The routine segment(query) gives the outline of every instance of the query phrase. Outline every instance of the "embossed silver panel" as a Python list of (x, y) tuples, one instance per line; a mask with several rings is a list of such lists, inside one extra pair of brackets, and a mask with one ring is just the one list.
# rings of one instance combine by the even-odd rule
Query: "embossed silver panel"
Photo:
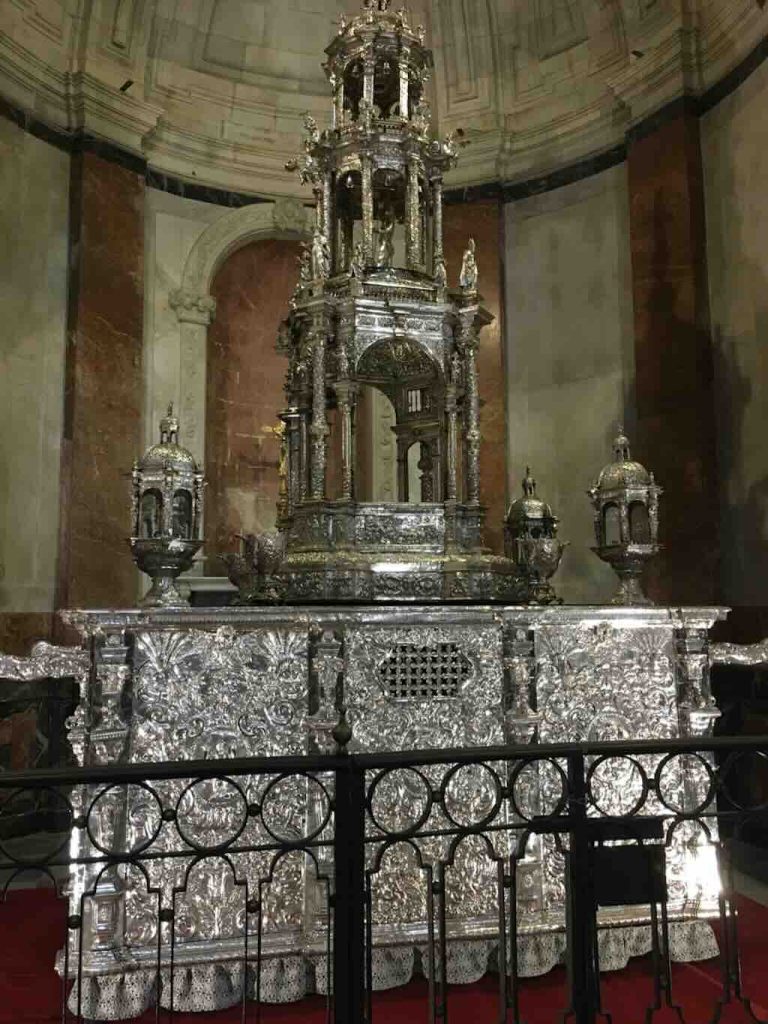
[[(368, 605), (300, 608), (274, 606), (183, 611), (67, 613), (87, 638), (97, 637), (95, 669), (82, 682), (83, 704), (71, 724), (86, 763), (292, 753), (325, 748), (332, 723), (334, 693), (339, 680), (353, 730), (352, 750), (375, 751), (499, 744), (523, 737), (543, 741), (677, 736), (691, 719), (690, 708), (703, 715), (709, 706), (706, 630), (722, 612), (717, 609), (603, 609)], [(448, 765), (394, 775), (376, 791), (375, 817), (387, 829), (402, 827), (421, 813), (428, 788), (447, 786), (445, 807), (457, 821), (479, 821), (508, 782), (508, 765), (474, 765), (447, 778)], [(96, 974), (125, 969), (104, 954), (115, 949), (136, 965), (151, 954), (158, 921), (144, 882), (128, 877), (102, 880), (94, 899), (85, 966)], [(242, 925), (240, 894), (219, 862), (208, 860), (191, 875), (184, 894), (177, 953), (191, 963), (234, 956), (227, 939)], [(445, 872), (450, 935), (468, 938), (491, 934), (496, 924), (496, 857), (509, 856), (511, 839), (501, 831), (488, 846), (475, 839), (463, 841)], [(265, 956), (272, 950), (315, 956), (323, 948), (322, 893), (298, 858), (289, 858), (270, 886), (272, 903), (265, 905)], [(372, 892), (376, 940), (390, 944), (423, 942), (428, 876), (401, 842), (386, 852)], [(563, 919), (562, 865), (549, 840), (532, 840), (518, 868), (518, 923), (525, 934), (550, 929)], [(102, 797), (93, 813), (94, 834), (131, 846), (153, 831), (157, 811), (140, 790), (131, 788)], [(231, 788), (208, 783), (185, 798), (182, 826), (209, 842), (237, 826), (242, 810)], [(292, 777), (281, 794), (280, 819), (287, 835), (303, 835), (323, 815), (324, 795)], [(701, 855), (700, 837), (686, 836), (670, 852), (670, 883), (676, 904), (703, 908), (712, 892), (691, 880), (691, 857)], [(515, 798), (524, 815), (550, 809), (559, 792), (555, 771), (543, 762), (515, 779)], [(607, 810), (621, 811), (638, 778), (630, 765), (612, 764), (593, 783), (595, 796)], [(701, 776), (681, 762), (665, 775), (665, 796), (685, 807), (702, 794)], [(447, 854), (443, 839), (419, 841), (424, 864), (437, 867)], [(179, 883), (179, 869), (158, 861), (153, 879), (164, 894)], [(73, 899), (94, 881), (86, 872), (72, 878)], [(247, 780), (249, 798), (262, 802), (263, 780)], [(252, 854), (241, 868), (259, 876), (266, 868)], [(432, 808), (429, 826), (445, 827), (444, 809)], [(309, 716), (310, 687), (316, 686), (318, 711)], [(182, 783), (169, 783), (169, 797), (181, 794)], [(371, 820), (368, 833), (375, 841), (378, 825)], [(374, 857), (380, 844), (372, 842), (367, 856)], [(326, 854), (320, 869), (333, 870)]]

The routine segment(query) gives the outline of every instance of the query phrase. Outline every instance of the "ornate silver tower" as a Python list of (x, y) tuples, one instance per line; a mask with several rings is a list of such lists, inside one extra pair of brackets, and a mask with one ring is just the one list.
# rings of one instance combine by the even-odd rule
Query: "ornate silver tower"
[[(333, 107), (331, 127), (322, 131), (308, 115), (303, 155), (291, 164), (314, 189), (318, 219), (312, 244), (305, 247), (289, 315), (280, 328), (279, 348), (289, 357), (285, 410), (287, 466), (286, 553), (282, 574), (287, 598), (336, 600), (514, 598), (518, 590), (513, 563), (483, 549), (479, 478), (479, 406), (476, 358), (480, 330), (493, 319), (479, 302), (474, 240), (468, 240), (457, 291), (448, 291), (442, 229), (443, 174), (456, 162), (459, 138), (455, 132), (439, 140), (431, 135), (431, 113), (423, 91), (433, 62), (420, 27), (412, 28), (404, 11), (390, 12), (388, 0), (365, 0), (361, 14), (342, 24), (326, 52)], [(393, 408), (392, 430), (397, 464), (395, 502), (367, 492), (358, 469), (362, 455), (360, 396), (371, 389), (386, 396)]]

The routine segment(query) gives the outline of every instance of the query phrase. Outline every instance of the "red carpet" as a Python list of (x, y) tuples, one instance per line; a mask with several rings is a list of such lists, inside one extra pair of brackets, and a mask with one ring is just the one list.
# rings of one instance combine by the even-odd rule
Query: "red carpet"
[[(64, 933), (66, 905), (48, 890), (27, 890), (11, 893), (5, 905), (0, 905), (0, 1024), (47, 1024), (61, 1019), (61, 987), (51, 965)], [(745, 991), (751, 996), (756, 1017), (768, 1021), (768, 910), (749, 900), (741, 900), (739, 926)], [(625, 970), (602, 975), (603, 1008), (613, 1015), (614, 1024), (640, 1024), (652, 997), (650, 963), (648, 957), (633, 960)], [(712, 1018), (720, 991), (719, 960), (673, 967), (674, 998), (682, 1007), (688, 1024), (704, 1024)], [(540, 978), (522, 980), (520, 996), (521, 1014), (527, 1024), (556, 1024), (566, 1004), (565, 969), (559, 968)], [(497, 1017), (497, 977), (491, 974), (472, 986), (452, 986), (449, 992), (449, 1018), (457, 1024), (495, 1024)], [(428, 1023), (427, 984), (422, 978), (405, 987), (377, 994), (374, 1004), (374, 1024)], [(261, 1007), (261, 1024), (325, 1024), (325, 1002), (313, 996), (297, 1004)], [(241, 1020), (239, 1007), (218, 1013), (174, 1015), (181, 1024), (235, 1024)], [(720, 1019), (726, 1024), (755, 1020), (746, 1011), (734, 1005), (727, 1008)], [(678, 1016), (664, 1009), (653, 1018), (659, 1024), (679, 1023)], [(249, 1003), (248, 1021), (256, 1021), (256, 1008)], [(155, 1020), (154, 1012), (141, 1018), (142, 1023)]]

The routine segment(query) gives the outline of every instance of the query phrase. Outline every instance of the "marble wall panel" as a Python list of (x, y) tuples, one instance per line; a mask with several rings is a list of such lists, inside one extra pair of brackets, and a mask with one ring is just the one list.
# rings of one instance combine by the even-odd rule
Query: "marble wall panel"
[(630, 226), (635, 338), (637, 422), (636, 453), (665, 489), (660, 528), (663, 551), (648, 569), (648, 592), (655, 600), (670, 603), (705, 603), (719, 600), (718, 495), (712, 349), (707, 289), (704, 202), (698, 118), (686, 106), (651, 132), (629, 142), (627, 164), (630, 198)]
[(59, 520), (59, 471), (62, 422), (67, 296), (67, 252), (69, 156), (26, 133), (9, 120), (0, 117), (0, 238), (4, 239), (0, 267), (0, 320), (3, 324), (0, 345), (0, 649), (26, 650), (32, 641), (49, 635), (54, 598)]
[(141, 442), (144, 254), (144, 174), (115, 164), (88, 150), (72, 156), (70, 200), (70, 285), (62, 469), (62, 513), (57, 602), (58, 607), (104, 607), (134, 604), (137, 572), (127, 551), (126, 539), (130, 530), (130, 493), (128, 476)]
[(768, 63), (764, 63), (748, 79), (701, 120), (701, 131), (707, 228), (707, 252), (713, 341), (721, 504), (720, 513), (722, 600), (736, 606), (734, 618), (746, 619), (739, 640), (753, 640), (768, 633), (768, 379), (768, 205), (765, 200), (768, 177), (768, 120), (764, 114), (768, 103)]
[(611, 443), (619, 420), (632, 427), (634, 375), (626, 168), (621, 166), (542, 195), (507, 204), (505, 214), (505, 336), (508, 400), (507, 451), (510, 494), (518, 496), (527, 464), (531, 466), (541, 497), (550, 502), (561, 519), (560, 537), (570, 543), (555, 581), (557, 592), (568, 602), (597, 603), (609, 599), (616, 585), (613, 573), (589, 550), (594, 541), (591, 506), (585, 492), (602, 466), (611, 459)]
[(449, 282), (453, 288), (457, 285), (462, 256), (470, 236), (475, 238), (479, 275), (479, 290), (484, 304), (496, 319), (482, 331), (478, 355), (478, 371), (481, 406), (480, 412), (481, 446), (480, 454), (481, 502), (487, 509), (485, 533), (485, 544), (497, 553), (503, 552), (503, 534), (502, 523), (506, 508), (504, 353), (502, 342), (502, 263), (500, 256), (502, 233), (502, 207), (496, 200), (447, 205), (444, 214), (444, 243)]
[(234, 535), (274, 528), (279, 485), (278, 467), (279, 439), (270, 431), (279, 425), (278, 414), (284, 407), (283, 385), (288, 361), (274, 350), (279, 323), (286, 314), (296, 279), (297, 241), (270, 239), (251, 243), (234, 252), (218, 270), (211, 289), (217, 304), (216, 316), (208, 331), (206, 423), (206, 460), (208, 477), (206, 527), (207, 572), (216, 575), (222, 574), (214, 555), (237, 547)]

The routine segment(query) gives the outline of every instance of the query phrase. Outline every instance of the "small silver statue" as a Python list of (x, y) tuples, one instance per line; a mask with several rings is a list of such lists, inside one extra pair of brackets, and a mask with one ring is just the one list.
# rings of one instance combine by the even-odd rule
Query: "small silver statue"
[(394, 241), (395, 217), (394, 212), (390, 207), (386, 207), (379, 222), (376, 261), (377, 265), (382, 267), (391, 268), (394, 260)]
[(357, 123), (363, 130), (368, 131), (372, 130), (373, 120), (375, 115), (376, 109), (373, 103), (364, 98), (359, 102)]
[(363, 275), (365, 262), (364, 255), (364, 248), (362, 242), (357, 242), (354, 247), (352, 258), (350, 264), (349, 271), (351, 278), (360, 279)]
[(470, 237), (468, 246), (463, 255), (459, 281), (460, 288), (464, 291), (469, 292), (474, 292), (477, 290), (478, 270), (476, 259), (476, 244), (474, 239)]
[(429, 103), (423, 99), (417, 105), (413, 112), (412, 120), (414, 124), (420, 131), (425, 132), (428, 130), (431, 120), (431, 109)]
[(447, 271), (445, 261), (441, 259), (437, 261), (434, 270), (434, 276), (435, 282), (439, 288), (444, 289), (447, 287)]
[(309, 284), (312, 280), (311, 251), (309, 246), (305, 243), (301, 243), (300, 250), (300, 254), (297, 259), (299, 267), (299, 281), (297, 287), (299, 289)]
[(304, 127), (308, 137), (305, 141), (305, 148), (310, 149), (319, 142), (320, 134), (317, 122), (313, 116), (307, 112), (304, 119)]
[(326, 236), (320, 228), (316, 228), (313, 237), (311, 249), (311, 269), (312, 279), (316, 281), (325, 280), (330, 276), (331, 266), (331, 256), (330, 245)]

